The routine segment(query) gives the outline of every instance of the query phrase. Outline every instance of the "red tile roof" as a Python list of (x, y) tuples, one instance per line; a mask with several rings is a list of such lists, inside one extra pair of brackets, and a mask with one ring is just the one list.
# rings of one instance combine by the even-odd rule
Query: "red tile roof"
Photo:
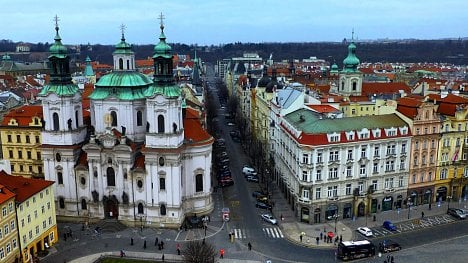
[(310, 108), (317, 112), (322, 113), (330, 113), (339, 111), (339, 110), (329, 105), (325, 105), (321, 104), (323, 105), (306, 105)]
[(407, 84), (400, 82), (391, 82), (387, 83), (363, 83), (362, 86), (362, 94), (367, 96), (375, 94), (379, 95), (380, 94), (394, 94), (399, 93), (400, 89), (401, 90), (405, 91), (405, 93), (411, 93), (411, 89)]
[(199, 112), (195, 110), (190, 108), (186, 108), (186, 115), (184, 119), (184, 130), (185, 140), (190, 141), (192, 145), (195, 144), (205, 144), (212, 143), (213, 137), (209, 134), (207, 132), (201, 125), (199, 116)]
[(25, 105), (23, 106), (12, 110), (7, 113), (4, 117), (1, 124), (3, 126), (7, 126), (11, 119), (15, 119), (17, 122), (19, 127), (29, 127), (29, 125), (32, 121), (32, 117), (36, 116), (40, 118), (44, 117), (43, 116), (42, 106), (34, 105)]
[(16, 201), (21, 203), (36, 194), (50, 186), (56, 182), (50, 181), (41, 179), (37, 179), (25, 178), (21, 176), (13, 176), (9, 175), (4, 171), (0, 171), (0, 183), (8, 188), (8, 189), (16, 194)]
[(9, 190), (6, 186), (0, 184), (0, 204), (4, 204), (7, 201), (16, 196), (15, 195), (15, 194)]
[(406, 97), (404, 97), (397, 100), (397, 111), (398, 111), (404, 115), (412, 119), (418, 114), (418, 108), (422, 105), (422, 101), (416, 98)]

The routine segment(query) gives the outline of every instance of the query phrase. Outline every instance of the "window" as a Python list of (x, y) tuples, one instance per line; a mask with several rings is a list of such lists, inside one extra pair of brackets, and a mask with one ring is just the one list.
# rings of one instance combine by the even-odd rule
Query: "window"
[(46, 213), (45, 212), (45, 207), (43, 206), (42, 205), (41, 210), (42, 214)]
[(138, 179), (137, 182), (137, 187), (141, 189), (143, 186), (143, 181), (140, 179)]
[(195, 189), (196, 187), (195, 191), (198, 192), (203, 192), (203, 175), (201, 174), (197, 174), (195, 177), (195, 183), (196, 181)]
[(7, 135), (7, 140), (10, 144), (12, 141), (12, 136), (11, 135)]
[(386, 161), (385, 170), (387, 172), (394, 171), (394, 162), (393, 160), (391, 161)]
[(51, 232), (49, 236), (50, 241), (54, 241), (55, 240), (54, 237), (54, 232)]
[(21, 143), (21, 137), (22, 136), (18, 135), (16, 137), (17, 142), (20, 143)]
[(444, 169), (441, 170), (440, 177), (441, 180), (446, 179), (447, 179), (448, 170), (444, 168)]
[(395, 155), (396, 153), (396, 145), (389, 145), (388, 147), (387, 145), (386, 154), (389, 155)]
[(367, 151), (366, 147), (362, 147), (361, 150), (361, 158), (366, 158), (366, 151)]
[(111, 111), (110, 115), (112, 120), (111, 121), (111, 125), (112, 127), (116, 127), (118, 125), (118, 121), (116, 112), (115, 111)]
[(338, 177), (338, 168), (330, 168), (329, 171), (329, 178), (327, 179), (337, 179)]
[(346, 169), (346, 176), (348, 177), (352, 177), (352, 166), (347, 166)]
[(30, 161), (32, 158), (32, 156), (31, 151), (27, 151), (27, 157)]
[(349, 149), (347, 155), (347, 160), (353, 160), (353, 150), (351, 149)]
[(143, 120), (142, 111), (137, 111), (137, 126), (142, 126)]
[(385, 189), (389, 189), (393, 188), (393, 178), (386, 178), (385, 181)]
[(166, 190), (165, 183), (165, 179), (166, 178), (162, 177), (159, 179), (160, 189), (161, 190)]
[(60, 127), (59, 122), (59, 117), (58, 113), (53, 113), (52, 120), (53, 118), (53, 130), (55, 131), (59, 131)]
[[(59, 207), (60, 209), (64, 209), (65, 207), (64, 199), (65, 198), (61, 197), (59, 199)], [(28, 224), (30, 221), (30, 219), (28, 215)]]
[(9, 226), (7, 223), (4, 227), (4, 232), (5, 236), (8, 235), (9, 231)]
[(329, 154), (329, 160), (332, 161), (339, 161), (339, 151), (331, 151)]
[(302, 192), (302, 196), (303, 198), (308, 200), (309, 198), (309, 192), (310, 194), (309, 190), (305, 190), (305, 188)]
[(5, 258), (5, 254), (4, 249), (2, 246), (0, 249), (0, 259), (1, 259)]
[(18, 159), (22, 159), (23, 158), (22, 155), (22, 151), (20, 150), (18, 150)]
[(139, 203), (138, 206), (138, 214), (144, 214), (144, 207), (142, 203)]
[(359, 193), (362, 193), (364, 189), (364, 182), (358, 182), (358, 185)]
[(399, 178), (398, 185), (399, 187), (403, 187), (404, 186), (404, 182), (403, 178), (404, 180), (403, 176), (400, 176)]
[(27, 218), (27, 222), (30, 223), (31, 221), (31, 215), (28, 215)]
[(302, 180), (306, 182), (308, 181), (308, 172), (306, 171), (302, 171)]
[(406, 161), (402, 159), (401, 161), (400, 159), (400, 170), (404, 170), (406, 166), (405, 162)]
[(57, 176), (58, 184), (63, 184), (63, 175), (61, 171), (59, 171), (58, 173), (57, 171)]
[(34, 217), (37, 218), (38, 216), (37, 210), (35, 210), (34, 213)]
[(75, 112), (75, 117), (76, 127), (78, 128), (80, 123), (79, 120), (79, 113), (77, 109)]
[(43, 229), (46, 229), (47, 227), (47, 223), (44, 219), (43, 224)]
[(50, 210), (51, 209), (51, 205), (50, 202), (47, 202), (47, 209)]
[(26, 135), (25, 139), (26, 137), (26, 143), (30, 143), (30, 136), (28, 135)]
[(316, 188), (315, 195), (316, 193), (316, 199), (321, 199), (321, 188)]
[(87, 210), (87, 203), (85, 199), (82, 199), (81, 202), (81, 209), (83, 210)]
[(360, 165), (360, 175), (361, 177), (365, 177), (366, 175), (366, 165)]
[(378, 189), (378, 180), (373, 180), (372, 183), (372, 187), (373, 191), (377, 191)]
[(165, 128), (164, 123), (164, 117), (163, 115), (159, 115), (158, 118), (158, 133), (164, 133)]
[(351, 190), (352, 186), (351, 184), (346, 184), (346, 195), (350, 195), (351, 194)]
[(418, 164), (418, 156), (415, 156), (414, 159), (414, 165), (417, 166)]
[(13, 159), (14, 157), (14, 155), (13, 150), (9, 150), (9, 158)]
[(401, 153), (404, 154), (405, 154), (407, 150), (406, 147), (406, 143), (402, 143), (401, 148)]
[(308, 164), (309, 160), (309, 158), (308, 154), (303, 154), (302, 163), (307, 164)]
[(323, 161), (323, 153), (322, 152), (318, 152), (317, 155), (317, 163), (322, 163)]
[(316, 179), (317, 181), (321, 181), (322, 179), (322, 170), (317, 170), (316, 173)]
[(376, 173), (378, 173), (378, 168), (379, 164), (376, 162), (377, 163), (373, 163), (373, 171), (374, 175)]
[(16, 238), (14, 239), (12, 239), (12, 246), (14, 250), (17, 246), (17, 242)]
[(421, 183), (424, 182), (424, 172), (421, 172), (420, 177), (420, 181)]
[(162, 157), (160, 157), (159, 160), (159, 164), (160, 166), (164, 166), (165, 162), (164, 158)]
[(80, 177), (80, 181), (81, 185), (85, 185), (86, 183), (86, 178), (84, 177)]
[(333, 187), (331, 186), (329, 186), (327, 190), (327, 197), (332, 197), (333, 195)]
[(57, 162), (61, 162), (61, 154), (60, 153), (56, 153), (55, 158)]
[(161, 216), (166, 215), (166, 207), (163, 203), (160, 207), (160, 212)]
[(41, 152), (37, 152), (36, 155), (37, 155), (37, 159), (40, 160), (41, 160)]
[(39, 226), (37, 226), (36, 225), (35, 232), (37, 236), (40, 232), (40, 230)]
[(113, 168), (112, 167), (108, 167), (107, 170), (107, 185), (110, 186), (115, 186), (115, 172)]
[(7, 214), (7, 209), (8, 208), (4, 207), (2, 209), (2, 215), (4, 218)]
[(6, 244), (6, 248), (7, 256), (11, 251), (11, 244), (9, 243)]

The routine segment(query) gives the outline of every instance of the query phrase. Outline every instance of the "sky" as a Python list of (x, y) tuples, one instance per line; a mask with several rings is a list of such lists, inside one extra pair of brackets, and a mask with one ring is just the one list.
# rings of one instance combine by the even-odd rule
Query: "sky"
[(468, 37), (468, 1), (464, 0), (271, 0), (129, 0), (81, 0), (77, 1), (61, 0), (0, 0), (0, 39), (37, 43), (53, 42), (55, 22), (54, 17), (59, 16), (60, 35), (64, 44), (115, 44), (120, 41), (122, 24), (126, 26), (125, 35), (127, 42), (134, 44), (154, 44), (158, 42), (160, 21), (158, 17), (163, 13), (167, 42), (204, 45), (216, 45), (236, 42), (251, 43), (276, 42), (306, 42), (339, 41), (351, 37), (354, 28), (354, 36), (357, 40), (394, 39), (414, 38), (419, 39), (432, 39)]

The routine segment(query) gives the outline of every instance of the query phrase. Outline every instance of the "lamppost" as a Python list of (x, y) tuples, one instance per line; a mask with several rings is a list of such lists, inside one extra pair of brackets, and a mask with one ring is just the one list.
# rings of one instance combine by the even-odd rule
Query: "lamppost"
[(338, 214), (334, 214), (334, 222), (335, 220), (334, 231), (336, 235), (337, 232), (337, 224)]
[(408, 217), (406, 218), (410, 219), (410, 213), (412, 202), (411, 203), (411, 199), (412, 198), (408, 197), (408, 202), (407, 200), (408, 204), (407, 202), (408, 206)]
[(451, 209), (450, 208), (450, 201), (452, 198), (452, 196), (447, 196), (447, 210)]

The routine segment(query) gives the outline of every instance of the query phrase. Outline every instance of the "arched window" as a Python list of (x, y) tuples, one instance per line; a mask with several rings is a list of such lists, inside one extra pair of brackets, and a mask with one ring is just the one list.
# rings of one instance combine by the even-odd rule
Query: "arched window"
[(87, 210), (87, 203), (85, 199), (82, 199), (81, 202), (81, 209), (83, 210)]
[(137, 126), (142, 126), (142, 121), (143, 123), (142, 116), (142, 111), (137, 111)]
[(138, 214), (144, 214), (144, 207), (142, 203), (139, 203), (138, 206)]
[(355, 91), (357, 90), (357, 84), (358, 83), (354, 82), (352, 84), (352, 90)]
[(177, 133), (177, 124), (175, 123), (173, 123), (173, 133)]
[(119, 58), (119, 69), (122, 70), (123, 70), (123, 59), (121, 58)]
[(196, 192), (202, 192), (203, 190), (203, 175), (201, 174), (197, 174), (195, 179), (196, 183)]
[(158, 118), (158, 133), (164, 133), (165, 128), (164, 125), (164, 117), (163, 115), (159, 115)]
[(59, 208), (61, 208), (61, 209), (65, 208), (65, 205), (63, 197), (60, 197), (59, 200)]
[(115, 186), (115, 173), (113, 168), (112, 167), (108, 167), (107, 170), (107, 185), (110, 186)]
[(160, 207), (160, 214), (161, 216), (166, 215), (166, 207), (163, 203)]
[(75, 112), (75, 118), (76, 128), (80, 127), (79, 126), (79, 122), (80, 124), (79, 119), (79, 113), (77, 109)]
[(117, 115), (115, 111), (111, 111), (111, 114), (110, 112), (112, 119), (112, 121), (111, 126), (116, 127), (118, 122), (117, 117)]
[(344, 87), (345, 83), (343, 80), (341, 83), (341, 89), (344, 90)]
[(55, 131), (59, 131), (60, 127), (59, 122), (59, 117), (58, 113), (53, 113), (53, 130)]
[(60, 171), (58, 172), (57, 173), (57, 178), (58, 184), (63, 184), (63, 175), (61, 171)]
[(130, 69), (130, 61), (129, 60), (125, 61), (127, 62), (127, 70)]

